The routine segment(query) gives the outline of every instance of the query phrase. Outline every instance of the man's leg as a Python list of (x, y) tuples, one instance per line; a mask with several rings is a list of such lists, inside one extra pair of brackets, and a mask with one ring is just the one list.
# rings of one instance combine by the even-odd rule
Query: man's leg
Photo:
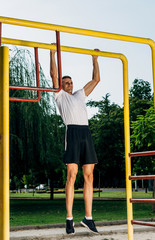
[(72, 164), (67, 164), (67, 174), (66, 191), (66, 206), (67, 214), (67, 218), (71, 218), (73, 217), (72, 212), (73, 205), (74, 193), (74, 185), (76, 178), (76, 177), (78, 170), (78, 165), (74, 163)]
[(83, 165), (84, 184), (84, 195), (85, 207), (85, 211), (86, 217), (92, 217), (92, 208), (93, 192), (93, 174), (94, 166), (96, 165), (92, 164), (85, 164), (87, 165)]
[(95, 164), (86, 164), (88, 165), (83, 165), (84, 184), (84, 192), (85, 210), (85, 216), (83, 220), (81, 222), (82, 225), (87, 228), (92, 232), (96, 234), (98, 234), (98, 232), (95, 226), (95, 224), (92, 218), (92, 210), (93, 192), (93, 172)]

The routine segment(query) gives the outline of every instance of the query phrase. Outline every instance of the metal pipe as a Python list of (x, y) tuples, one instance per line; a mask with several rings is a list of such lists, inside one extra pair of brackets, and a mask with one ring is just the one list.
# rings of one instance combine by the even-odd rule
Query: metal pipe
[(129, 98), (128, 79), (128, 64), (127, 59), (124, 59), (123, 70), (123, 87), (124, 105), (124, 130), (125, 148), (125, 162), (126, 180), (126, 190), (127, 208), (127, 215), (128, 233), (128, 240), (133, 240), (133, 224), (132, 226), (131, 221), (133, 218), (133, 212), (132, 203), (130, 202), (130, 198), (132, 198), (132, 186), (131, 182), (128, 177), (129, 176), (131, 175), (131, 159), (128, 154), (130, 151), (130, 128), (129, 109)]
[(131, 197), (130, 202), (133, 203), (144, 203), (142, 202), (149, 203), (155, 203), (155, 199), (132, 199)]
[(129, 157), (135, 157), (142, 156), (146, 156), (155, 155), (155, 151), (147, 151), (145, 152), (141, 152), (129, 153)]
[(155, 175), (149, 175), (143, 176), (145, 175), (141, 176), (129, 176), (129, 180), (136, 180), (149, 179), (155, 179)]
[(126, 41), (152, 45), (151, 44), (155, 42), (151, 39), (132, 36), (118, 34), (110, 33), (99, 31), (84, 29), (71, 27), (58, 25), (45, 23), (33, 21), (23, 20), (19, 19), (11, 18), (0, 16), (0, 21), (5, 24), (9, 24), (27, 27), (36, 28), (47, 30), (50, 30), (64, 32), (68, 33), (77, 34), (95, 37), (106, 38), (116, 40)]
[[(98, 52), (93, 50), (80, 48), (71, 47), (65, 46), (61, 46), (61, 51), (68, 52), (83, 54), (90, 55), (96, 55), (106, 57), (112, 58), (116, 58), (123, 59), (124, 57), (124, 55), (120, 53), (107, 52), (101, 51)], [(54, 45), (44, 43), (40, 43), (36, 42), (22, 40), (16, 39), (6, 38), (2, 38), (2, 43), (15, 45), (31, 47), (37, 47), (43, 49), (51, 49), (56, 50), (56, 46)]]
[[(40, 87), (40, 82), (39, 67), (39, 60), (38, 53), (38, 49), (36, 46), (34, 49), (35, 56), (35, 60), (36, 72), (36, 77), (37, 87)], [(38, 96), (37, 100), (40, 101), (41, 97), (41, 95), (40, 91), (37, 91), (37, 96)]]
[(1, 45), (2, 41), (1, 43), (2, 33), (2, 23), (0, 21), (0, 47)]
[[(119, 59), (123, 62), (127, 61), (126, 60), (126, 57), (122, 54), (118, 53), (104, 52), (103, 51), (97, 52), (93, 50), (78, 48), (71, 47), (61, 46), (61, 51), (76, 53), (91, 55), (96, 55), (104, 57), (114, 58)], [(2, 38), (2, 42), (9, 44), (24, 46), (33, 47), (37, 47), (45, 49), (55, 49), (56, 51), (56, 46), (54, 45), (42, 43), (33, 42), (20, 40), (14, 39)], [(10, 89), (29, 90), (35, 90), (43, 91), (56, 92), (60, 91), (61, 84), (61, 80), (59, 89), (47, 88), (36, 87), (22, 86), (10, 86)], [(60, 51), (59, 51), (58, 55), (59, 61), (58, 59), (59, 66), (60, 68), (61, 64)], [(59, 69), (59, 73), (61, 74), (61, 69)], [(60, 47), (59, 48), (60, 50)]]
[(57, 55), (58, 69), (58, 77), (59, 85), (59, 89), (62, 89), (62, 77), (61, 62), (61, 56), (60, 41), (60, 32), (56, 31), (56, 37), (57, 51)]
[(9, 200), (9, 51), (8, 47), (0, 47), (0, 239), (3, 240), (9, 240), (9, 234), (10, 226), (9, 219), (10, 221)]
[(145, 222), (138, 221), (134, 220), (132, 220), (132, 224), (142, 225), (146, 226), (150, 226), (155, 227), (155, 223)]

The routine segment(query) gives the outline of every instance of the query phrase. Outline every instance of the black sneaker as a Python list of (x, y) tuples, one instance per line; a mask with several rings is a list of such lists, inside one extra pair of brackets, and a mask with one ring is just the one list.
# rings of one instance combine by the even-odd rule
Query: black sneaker
[(66, 220), (66, 233), (69, 234), (74, 234), (75, 233), (73, 220)]
[(95, 224), (93, 220), (87, 220), (84, 216), (84, 219), (80, 222), (83, 226), (87, 228), (92, 232), (96, 234), (99, 234), (95, 226)]

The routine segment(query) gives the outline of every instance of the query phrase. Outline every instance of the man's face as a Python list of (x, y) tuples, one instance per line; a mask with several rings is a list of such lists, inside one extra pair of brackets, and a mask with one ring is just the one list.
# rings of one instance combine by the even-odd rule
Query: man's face
[(72, 95), (73, 88), (73, 84), (72, 79), (68, 78), (66, 78), (62, 80), (62, 89), (66, 92)]

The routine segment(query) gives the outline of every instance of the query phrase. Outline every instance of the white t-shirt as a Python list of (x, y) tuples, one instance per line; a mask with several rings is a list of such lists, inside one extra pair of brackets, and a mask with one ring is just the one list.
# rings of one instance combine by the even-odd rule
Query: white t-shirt
[(85, 94), (84, 89), (82, 89), (75, 92), (71, 95), (72, 94), (69, 94), (63, 90), (62, 90), (59, 92), (54, 94), (54, 97), (58, 107), (60, 113), (63, 120), (66, 126), (67, 125), (71, 124), (78, 125), (88, 125), (88, 118), (86, 106), (85, 101)]

